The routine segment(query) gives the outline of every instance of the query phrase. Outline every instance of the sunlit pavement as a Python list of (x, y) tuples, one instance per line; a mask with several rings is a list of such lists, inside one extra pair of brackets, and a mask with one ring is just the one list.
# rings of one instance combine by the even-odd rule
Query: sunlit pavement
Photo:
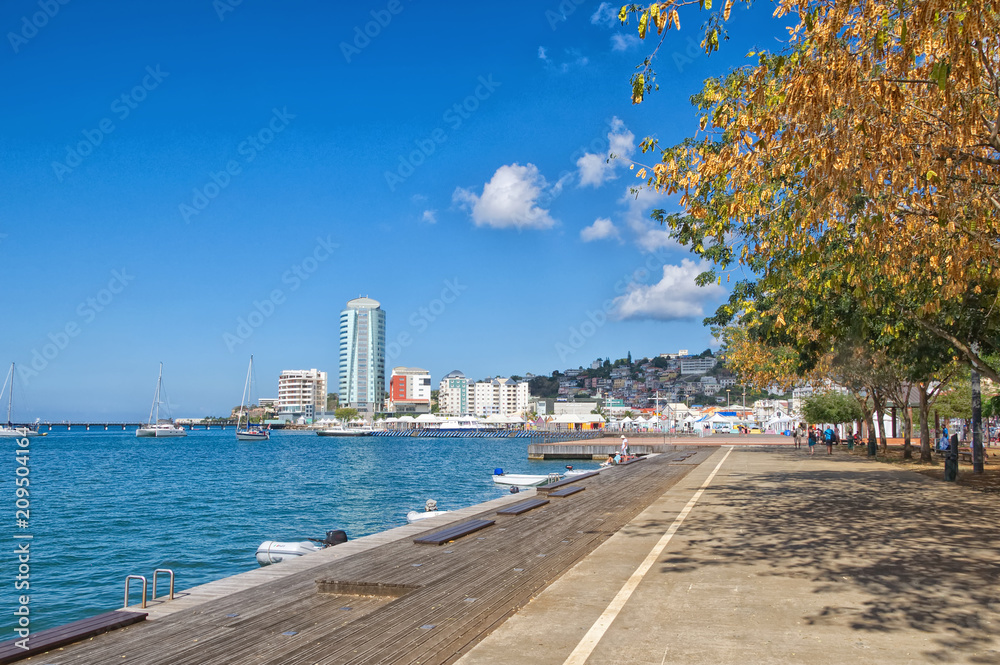
[[(802, 449), (721, 448), (632, 522), (557, 581), (459, 661), (464, 665), (518, 662), (529, 658), (532, 663), (1000, 663), (994, 629), (1000, 625), (1000, 559), (995, 548), (1000, 536), (994, 497), (837, 451), (831, 456)], [(671, 529), (676, 532), (640, 579), (643, 561)], [(692, 507), (691, 500), (718, 466), (717, 472)], [(689, 512), (678, 525), (678, 516), (687, 505)]]

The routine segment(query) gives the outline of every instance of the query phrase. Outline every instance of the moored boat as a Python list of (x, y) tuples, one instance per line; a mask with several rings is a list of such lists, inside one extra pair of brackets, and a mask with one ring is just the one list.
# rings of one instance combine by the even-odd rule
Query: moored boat
[(432, 499), (428, 499), (425, 505), (424, 511), (409, 511), (406, 516), (408, 523), (412, 523), (450, 512), (446, 510), (438, 510), (436, 500)]
[(317, 430), (316, 433), (319, 436), (352, 437), (363, 436), (372, 436), (373, 430), (369, 427), (344, 427), (341, 423), (324, 429)]
[(44, 436), (44, 434), (39, 432), (37, 424), (34, 427), (25, 425), (19, 426), (14, 426), (11, 419), (12, 415), (13, 386), (14, 380), (15, 364), (12, 362), (7, 379), (4, 384), (3, 388), (0, 392), (0, 399), (2, 399), (3, 392), (9, 389), (8, 398), (7, 421), (7, 425), (0, 425), (0, 437), (10, 437), (23, 438), (37, 436)]
[(328, 531), (324, 539), (317, 539), (311, 538), (304, 541), (285, 542), (279, 541), (265, 541), (257, 548), (255, 556), (259, 566), (265, 566), (281, 562), (286, 559), (298, 557), (346, 542), (348, 538), (345, 532), (341, 530)]
[(250, 414), (246, 412), (246, 421), (241, 428), (246, 408), (248, 399), (252, 399), (251, 395), (253, 379), (253, 357), (251, 354), (246, 381), (237, 422), (236, 433), (236, 439), (242, 441), (265, 441), (270, 439), (270, 432), (261, 424), (250, 424)]
[(162, 386), (162, 367), (163, 363), (161, 361), (159, 371), (158, 380), (153, 402), (146, 427), (141, 427), (136, 430), (136, 437), (153, 437), (157, 438), (170, 437), (182, 437), (187, 435), (187, 431), (173, 423), (172, 419), (159, 419), (159, 411), (161, 402)]
[(536, 474), (514, 474), (504, 473), (502, 469), (495, 469), (493, 476), (494, 483), (498, 485), (522, 487), (539, 487), (559, 480), (563, 477), (557, 473), (551, 473), (546, 475)]

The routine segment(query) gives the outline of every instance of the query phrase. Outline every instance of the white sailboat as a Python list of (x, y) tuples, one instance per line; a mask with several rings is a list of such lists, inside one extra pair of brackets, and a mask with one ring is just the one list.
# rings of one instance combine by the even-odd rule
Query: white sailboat
[(33, 428), (29, 426), (25, 426), (15, 427), (12, 422), (12, 408), (13, 388), (15, 364), (12, 362), (11, 367), (3, 388), (0, 392), (0, 401), (5, 391), (9, 389), (8, 399), (7, 420), (7, 425), (0, 425), (0, 437), (14, 437), (21, 438), (44, 435), (37, 431), (37, 426)]
[(182, 428), (174, 424), (172, 419), (160, 419), (159, 414), (159, 407), (161, 402), (162, 382), (162, 361), (160, 365), (158, 381), (150, 414), (147, 422), (147, 426), (136, 429), (136, 437), (154, 437), (158, 438), (167, 437), (179, 437), (186, 436), (187, 432)]
[(253, 356), (251, 355), (238, 419), (236, 431), (236, 439), (243, 441), (264, 441), (269, 440), (270, 431), (260, 424), (251, 424), (249, 421), (249, 413), (246, 414), (246, 423), (241, 429), (241, 425), (246, 409), (248, 400), (251, 399), (253, 360)]

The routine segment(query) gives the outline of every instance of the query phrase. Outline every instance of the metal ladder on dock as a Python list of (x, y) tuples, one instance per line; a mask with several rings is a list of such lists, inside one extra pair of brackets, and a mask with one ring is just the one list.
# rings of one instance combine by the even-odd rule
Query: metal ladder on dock
[[(147, 606), (147, 577), (139, 575), (128, 575), (125, 580), (124, 608), (129, 608), (130, 582), (133, 580), (138, 580), (142, 582), (142, 591), (141, 606), (144, 610)], [(158, 575), (162, 573), (169, 575), (169, 600), (174, 600), (174, 584), (175, 576), (173, 570), (159, 568), (154, 570), (153, 575), (152, 601), (157, 598), (157, 585)]]

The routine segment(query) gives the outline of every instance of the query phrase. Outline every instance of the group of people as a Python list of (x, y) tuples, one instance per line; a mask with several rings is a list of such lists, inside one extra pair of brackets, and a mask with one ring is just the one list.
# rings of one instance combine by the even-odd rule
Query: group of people
[(614, 464), (618, 464), (631, 458), (631, 457), (628, 453), (628, 440), (626, 436), (622, 434), (621, 439), (621, 447), (619, 451), (609, 455), (608, 459), (601, 466), (609, 466)]
[[(833, 446), (840, 443), (840, 437), (836, 429), (829, 426), (823, 430), (816, 426), (810, 426), (807, 430), (804, 424), (800, 423), (793, 431), (793, 442), (795, 448), (801, 448), (803, 440), (807, 443), (811, 455), (815, 455), (815, 448), (821, 441), (827, 446), (827, 455), (832, 455), (833, 451)], [(848, 433), (847, 438), (852, 438), (856, 444), (859, 437), (857, 433)]]

